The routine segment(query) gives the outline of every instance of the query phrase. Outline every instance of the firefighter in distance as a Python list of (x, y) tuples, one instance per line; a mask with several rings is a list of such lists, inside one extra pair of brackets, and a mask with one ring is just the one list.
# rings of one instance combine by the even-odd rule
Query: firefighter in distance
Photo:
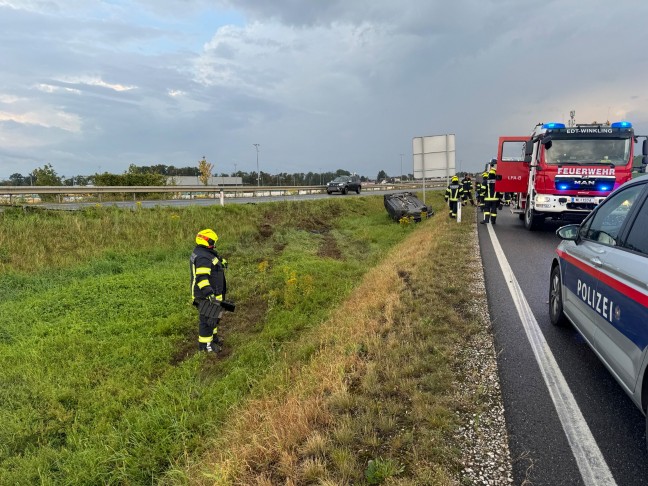
[(484, 194), (486, 189), (486, 185), (488, 177), (488, 172), (483, 172), (481, 176), (482, 180), (481, 182), (477, 181), (476, 184), (476, 195), (478, 206), (483, 213), (484, 207)]
[(452, 218), (456, 218), (458, 205), (463, 193), (463, 189), (458, 177), (456, 175), (452, 177), (451, 181), (446, 190), (444, 198), (449, 205), (449, 216)]
[[(212, 303), (221, 303), (225, 297), (226, 289), (225, 269), (228, 265), (227, 261), (219, 255), (214, 247), (218, 237), (213, 229), (205, 229), (198, 232), (195, 238), (196, 245), (190, 257), (191, 283), (191, 296), (194, 306), (198, 307), (201, 301), (207, 300)], [(218, 325), (220, 318), (211, 319), (199, 314), (199, 330), (198, 334), (199, 350), (209, 352), (219, 352), (222, 342), (218, 335)]]
[(462, 204), (465, 206), (468, 200), (469, 202), (470, 200), (471, 206), (475, 206), (475, 203), (472, 192), (472, 181), (469, 175), (467, 173), (461, 181), (462, 187)]
[(486, 182), (486, 187), (484, 193), (484, 218), (481, 222), (481, 224), (486, 224), (490, 222), (492, 225), (496, 225), (497, 211), (502, 202), (502, 193), (495, 190), (496, 174), (495, 169), (490, 169), (488, 173), (488, 178)]

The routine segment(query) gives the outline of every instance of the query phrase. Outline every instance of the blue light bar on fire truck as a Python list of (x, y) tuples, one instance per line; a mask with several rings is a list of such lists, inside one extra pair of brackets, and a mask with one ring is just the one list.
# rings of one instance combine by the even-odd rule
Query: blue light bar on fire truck
[(553, 122), (549, 123), (546, 123), (542, 125), (542, 128), (545, 129), (560, 129), (565, 128), (565, 124), (561, 123), (558, 123)]
[(615, 122), (611, 124), (611, 127), (614, 128), (632, 128), (632, 123), (627, 121), (622, 121), (618, 122)]

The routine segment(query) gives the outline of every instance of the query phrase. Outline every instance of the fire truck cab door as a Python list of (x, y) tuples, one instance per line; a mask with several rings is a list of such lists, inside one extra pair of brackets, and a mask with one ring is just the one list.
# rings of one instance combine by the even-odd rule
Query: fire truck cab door
[(500, 192), (526, 193), (528, 185), (529, 171), (529, 166), (530, 162), (525, 162), (526, 143), (529, 142), (529, 137), (513, 136), (499, 137), (497, 164), (497, 175), (495, 189)]

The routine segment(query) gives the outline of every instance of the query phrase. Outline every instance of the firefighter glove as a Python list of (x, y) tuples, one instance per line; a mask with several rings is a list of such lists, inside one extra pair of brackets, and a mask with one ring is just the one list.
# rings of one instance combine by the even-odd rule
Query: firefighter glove
[(227, 269), (228, 267), (228, 262), (225, 258), (221, 258), (221, 263), (223, 267), (223, 268)]
[(216, 303), (220, 303), (221, 300), (222, 302), (222, 295), (218, 295), (218, 296), (214, 294), (210, 294), (207, 298), (208, 301), (213, 304)]

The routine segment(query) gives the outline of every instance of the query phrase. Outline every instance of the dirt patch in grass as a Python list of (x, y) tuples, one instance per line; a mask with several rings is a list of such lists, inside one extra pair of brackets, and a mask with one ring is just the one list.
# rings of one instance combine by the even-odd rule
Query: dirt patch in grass
[(329, 233), (322, 234), (322, 239), (318, 251), (318, 256), (322, 258), (330, 258), (339, 260), (343, 258), (342, 253), (337, 243), (337, 241), (333, 235)]
[(241, 333), (251, 333), (260, 331), (266, 315), (268, 307), (267, 301), (260, 296), (256, 295), (244, 302), (237, 302), (237, 311), (225, 314), (222, 327), (223, 336), (226, 337), (228, 333), (232, 332)]
[(191, 356), (197, 352), (197, 342), (198, 324), (197, 315), (195, 325), (189, 327), (185, 333), (184, 338), (179, 343), (176, 351), (172, 356), (170, 362), (171, 365), (175, 366), (179, 365)]
[(271, 238), (274, 232), (274, 228), (271, 224), (267, 222), (263, 222), (259, 227), (259, 234), (262, 238), (266, 239)]

